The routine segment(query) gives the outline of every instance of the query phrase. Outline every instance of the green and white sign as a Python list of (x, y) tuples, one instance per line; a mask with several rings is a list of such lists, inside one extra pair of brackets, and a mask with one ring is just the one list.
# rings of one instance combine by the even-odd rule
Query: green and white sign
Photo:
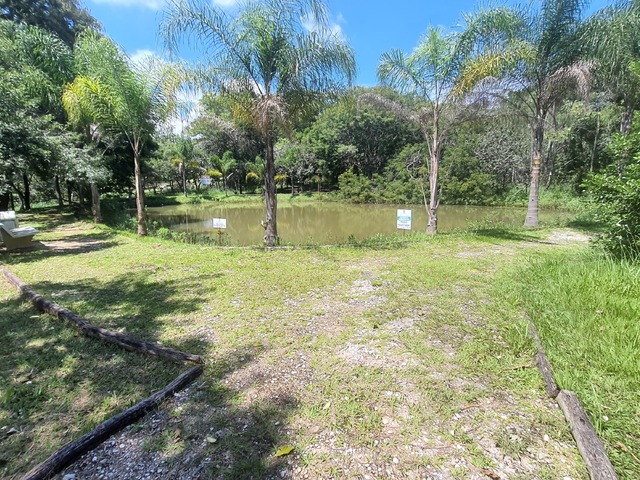
[(406, 230), (411, 230), (412, 214), (412, 210), (407, 210), (397, 209), (397, 229)]

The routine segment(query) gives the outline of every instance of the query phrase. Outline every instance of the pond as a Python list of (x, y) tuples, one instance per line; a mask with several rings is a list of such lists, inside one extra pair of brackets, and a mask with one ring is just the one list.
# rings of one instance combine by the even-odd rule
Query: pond
[[(426, 212), (423, 206), (358, 205), (328, 202), (291, 202), (285, 201), (278, 204), (277, 221), (279, 235), (282, 242), (288, 244), (324, 244), (345, 243), (351, 236), (360, 241), (380, 234), (390, 234), (398, 232), (396, 222), (397, 209), (412, 209), (412, 232), (426, 232), (427, 222)], [(226, 218), (225, 243), (232, 245), (255, 245), (261, 243), (264, 230), (260, 223), (265, 217), (265, 206), (260, 204), (224, 204), (206, 203), (148, 208), (149, 218), (174, 231), (184, 231), (216, 238), (219, 230), (213, 226), (213, 218)], [(474, 225), (499, 226), (518, 226), (523, 224), (526, 212), (525, 208), (451, 206), (439, 207), (439, 232), (448, 232), (465, 229)], [(540, 222), (554, 222), (572, 217), (566, 212), (553, 210), (540, 213)]]

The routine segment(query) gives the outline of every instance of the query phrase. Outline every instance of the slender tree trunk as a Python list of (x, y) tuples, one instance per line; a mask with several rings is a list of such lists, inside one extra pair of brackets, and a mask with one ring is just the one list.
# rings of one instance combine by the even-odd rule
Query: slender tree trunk
[(90, 186), (91, 190), (92, 204), (92, 213), (94, 222), (98, 223), (102, 222), (100, 201), (100, 197), (98, 187), (95, 182), (91, 182)]
[(595, 130), (593, 146), (591, 154), (590, 168), (590, 172), (593, 172), (594, 170), (595, 159), (598, 140), (599, 133), (600, 129), (600, 116), (598, 112), (597, 117), (596, 130)]
[(70, 182), (68, 181), (66, 182), (67, 198), (68, 204), (71, 205), (72, 203), (72, 186)]
[(64, 206), (64, 202), (62, 193), (60, 183), (59, 175), (55, 175), (54, 182), (55, 189), (58, 203), (59, 207), (63, 207)]
[(79, 211), (79, 213), (84, 213), (84, 191), (83, 186), (81, 182), (77, 182), (78, 191)]
[(555, 163), (553, 154), (555, 145), (553, 141), (549, 141), (548, 143), (546, 167), (547, 171), (547, 180), (545, 184), (545, 189), (549, 189), (553, 180), (554, 168)]
[[(620, 128), (620, 133), (626, 137), (630, 134), (634, 113), (634, 103), (628, 99), (625, 99), (625, 109), (622, 118)], [(617, 169), (619, 177), (622, 177), (623, 172), (628, 160), (628, 153), (625, 148), (621, 153), (618, 158), (618, 162)]]
[(144, 190), (142, 182), (141, 167), (140, 163), (141, 159), (140, 157), (139, 146), (135, 145), (134, 148), (134, 180), (136, 192), (136, 201), (137, 217), (138, 235), (143, 236), (147, 235), (147, 231), (144, 207)]
[(427, 234), (437, 234), (437, 212), (439, 204), (438, 191), (439, 158), (434, 144), (434, 150), (431, 155), (430, 164), (430, 175), (429, 179), (430, 187)]
[(184, 161), (181, 165), (182, 174), (183, 192), (186, 197), (188, 195), (187, 190), (186, 170), (186, 165), (185, 167)]
[(439, 119), (437, 109), (434, 109), (433, 128), (431, 143), (429, 180), (430, 186), (430, 192), (428, 215), (428, 220), (427, 233), (432, 234), (437, 234), (437, 212), (439, 204), (438, 192), (440, 147), (439, 128)]
[(7, 191), (8, 192), (0, 193), (0, 211), (5, 211), (9, 210), (10, 198), (10, 193)]
[(30, 186), (30, 182), (27, 174), (23, 173), (24, 196), (23, 210), (30, 210), (31, 208)]
[(524, 225), (530, 227), (537, 227), (539, 223), (539, 188), (540, 172), (542, 155), (544, 136), (544, 113), (539, 111), (533, 129), (532, 149), (530, 193), (527, 214), (525, 220)]
[(277, 201), (275, 179), (274, 144), (274, 140), (271, 132), (267, 133), (265, 153), (265, 190), (266, 216), (264, 242), (268, 246), (275, 246), (278, 241), (276, 213), (277, 215)]
[(625, 109), (622, 116), (620, 127), (620, 131), (623, 135), (628, 136), (631, 130), (631, 126), (633, 121), (634, 111), (634, 105), (632, 101), (625, 100)]
[[(25, 210), (25, 200), (23, 192), (18, 188), (17, 188), (15, 184), (11, 183), (10, 184), (11, 186), (18, 196), (19, 200), (20, 200), (21, 210)], [(15, 208), (12, 209), (15, 210)]]

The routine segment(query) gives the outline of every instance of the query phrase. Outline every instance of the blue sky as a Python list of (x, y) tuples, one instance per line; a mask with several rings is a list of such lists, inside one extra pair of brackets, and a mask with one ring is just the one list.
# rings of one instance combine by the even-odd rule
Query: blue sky
[[(406, 52), (410, 52), (429, 25), (440, 25), (449, 29), (460, 23), (465, 12), (473, 11), (478, 4), (477, 0), (391, 0), (327, 0), (334, 29), (339, 29), (355, 50), (358, 66), (357, 84), (371, 86), (376, 84), (376, 68), (381, 54), (389, 49), (398, 48)], [(128, 54), (132, 56), (146, 52), (160, 53), (162, 47), (158, 37), (158, 24), (164, 0), (85, 0), (85, 4), (93, 16), (101, 22), (107, 35), (123, 47)], [(596, 10), (609, 3), (604, 0), (591, 1), (590, 11)], [(210, 0), (229, 9), (236, 0)]]

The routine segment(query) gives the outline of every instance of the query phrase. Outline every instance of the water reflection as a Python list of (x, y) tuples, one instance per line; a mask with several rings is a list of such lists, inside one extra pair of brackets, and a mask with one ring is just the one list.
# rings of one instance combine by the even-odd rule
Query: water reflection
[[(361, 240), (379, 234), (390, 234), (396, 232), (396, 209), (412, 209), (412, 231), (425, 231), (427, 226), (427, 213), (421, 206), (353, 205), (327, 202), (299, 203), (281, 202), (278, 207), (278, 231), (283, 242), (296, 244), (311, 243), (327, 244), (344, 242), (351, 236)], [(213, 218), (223, 218), (227, 220), (226, 234), (232, 245), (253, 245), (261, 243), (264, 232), (261, 222), (265, 215), (263, 205), (226, 205), (205, 204), (201, 205), (185, 205), (150, 208), (148, 212), (150, 218), (173, 230), (205, 234), (214, 238), (219, 230), (213, 226)], [(522, 225), (526, 209), (518, 208), (453, 206), (440, 206), (439, 211), (439, 231), (446, 232), (468, 228), (471, 223), (481, 223), (490, 226), (507, 226)], [(569, 215), (554, 211), (540, 213), (542, 222)]]

